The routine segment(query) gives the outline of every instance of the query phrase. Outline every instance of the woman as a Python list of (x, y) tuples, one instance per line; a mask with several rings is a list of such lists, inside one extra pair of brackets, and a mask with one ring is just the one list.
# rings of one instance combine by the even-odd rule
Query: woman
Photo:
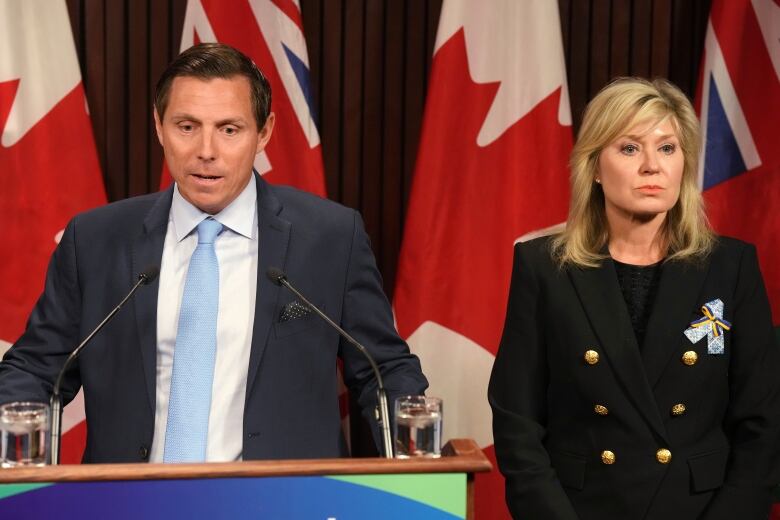
[(507, 504), (515, 517), (525, 520), (578, 519), (766, 519), (769, 506), (769, 474), (778, 441), (780, 361), (775, 345), (768, 302), (753, 245), (714, 235), (708, 226), (696, 181), (701, 133), (692, 105), (676, 87), (663, 80), (620, 79), (607, 86), (589, 103), (571, 159), (572, 197), (565, 232), (517, 245), (506, 322), (489, 389), (498, 464), (506, 479)]

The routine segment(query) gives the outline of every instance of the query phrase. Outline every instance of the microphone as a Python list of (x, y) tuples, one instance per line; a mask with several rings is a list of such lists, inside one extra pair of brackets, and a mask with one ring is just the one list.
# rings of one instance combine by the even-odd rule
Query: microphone
[(62, 410), (62, 399), (60, 393), (60, 388), (65, 372), (84, 348), (92, 339), (118, 312), (122, 307), (133, 295), (140, 286), (151, 284), (159, 276), (159, 266), (150, 266), (138, 275), (138, 279), (126, 296), (82, 342), (71, 353), (60, 370), (54, 386), (50, 402), (51, 410), (50, 437), (51, 465), (59, 465), (60, 454)]
[(284, 272), (276, 267), (270, 267), (266, 273), (273, 283), (279, 286), (284, 286), (299, 298), (309, 309), (313, 311), (340, 334), (346, 340), (360, 351), (369, 362), (377, 381), (377, 392), (379, 412), (377, 419), (382, 433), (384, 458), (393, 458), (393, 449), (390, 431), (387, 397), (380, 371), (375, 361), (366, 348), (345, 331), (290, 284)]

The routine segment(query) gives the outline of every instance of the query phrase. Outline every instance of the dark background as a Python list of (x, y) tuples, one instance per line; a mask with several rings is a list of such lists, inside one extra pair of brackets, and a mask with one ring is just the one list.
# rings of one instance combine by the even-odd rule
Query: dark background
[[(300, 0), (311, 69), (311, 82), (318, 113), (328, 197), (362, 212), (388, 295), (392, 295), (405, 214), (417, 150), (431, 58), (442, 0)], [(112, 201), (157, 190), (163, 157), (152, 124), (152, 100), (156, 79), (179, 50), (186, 0), (67, 0), (108, 198)], [(614, 76), (628, 75), (668, 77), (693, 98), (711, 0), (558, 0), (575, 132), (586, 102)]]

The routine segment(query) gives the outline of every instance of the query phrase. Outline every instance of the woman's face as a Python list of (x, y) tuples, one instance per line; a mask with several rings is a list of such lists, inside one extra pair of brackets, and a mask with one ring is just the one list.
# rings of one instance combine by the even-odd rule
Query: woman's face
[(637, 219), (644, 221), (653, 219), (660, 215), (664, 216), (678, 201), (684, 165), (684, 158), (673, 123), (668, 118), (659, 124), (653, 122), (637, 124), (604, 148), (599, 155), (599, 166), (596, 180), (601, 184), (605, 196), (607, 216), (627, 217), (632, 220)]

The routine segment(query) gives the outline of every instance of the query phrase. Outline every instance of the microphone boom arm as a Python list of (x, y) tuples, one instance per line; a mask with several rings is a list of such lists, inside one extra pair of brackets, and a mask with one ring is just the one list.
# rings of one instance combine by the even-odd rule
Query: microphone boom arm
[(305, 297), (287, 281), (286, 276), (280, 272), (273, 272), (269, 269), (269, 277), (278, 284), (283, 285), (302, 301), (305, 305), (335, 329), (351, 344), (360, 351), (369, 362), (374, 372), (377, 382), (377, 392), (379, 417), (376, 418), (381, 430), (383, 442), (383, 454), (385, 458), (393, 458), (393, 447), (390, 433), (388, 401), (382, 378), (381, 373), (374, 359), (368, 352), (366, 348), (345, 331)]

